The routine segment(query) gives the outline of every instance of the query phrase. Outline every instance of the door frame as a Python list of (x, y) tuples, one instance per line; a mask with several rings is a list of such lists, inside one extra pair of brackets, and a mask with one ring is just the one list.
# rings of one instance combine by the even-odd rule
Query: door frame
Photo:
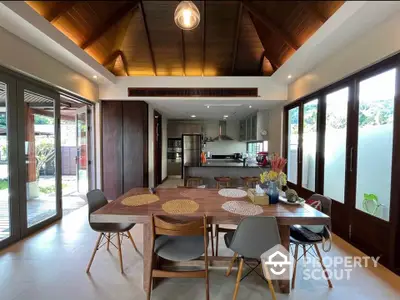
[[(18, 131), (18, 145), (20, 145), (18, 151), (18, 167), (20, 171), (19, 175), (19, 197), (21, 233), (22, 238), (27, 236), (49, 225), (55, 221), (61, 219), (62, 215), (62, 208), (61, 161), (61, 149), (60, 126), (60, 94), (53, 90), (40, 87), (23, 80), (19, 80), (17, 83), (17, 107), (18, 123), (17, 127)], [(54, 113), (55, 153), (55, 166), (56, 172), (55, 176), (56, 188), (56, 214), (53, 216), (41, 222), (30, 227), (29, 228), (27, 222), (26, 175), (26, 166), (25, 147), (20, 146), (25, 144), (25, 120), (24, 97), (24, 89), (48, 97), (54, 100)]]
[(154, 124), (154, 128), (153, 143), (154, 147), (153, 151), (154, 179), (154, 187), (156, 187), (160, 184), (162, 183), (162, 115), (156, 111), (154, 109), (154, 121), (153, 119)]
[(78, 125), (78, 115), (83, 114), (85, 114), (86, 136), (86, 159), (87, 181), (87, 193), (90, 189), (89, 178), (90, 169), (89, 171), (89, 160), (90, 162), (89, 155), (90, 155), (89, 150), (89, 144), (91, 141), (89, 135), (89, 107), (86, 105), (77, 109), (75, 112), (75, 118), (76, 140), (76, 170), (77, 188), (77, 192), (81, 193), (79, 190), (79, 165), (78, 146), (78, 138), (79, 134)]

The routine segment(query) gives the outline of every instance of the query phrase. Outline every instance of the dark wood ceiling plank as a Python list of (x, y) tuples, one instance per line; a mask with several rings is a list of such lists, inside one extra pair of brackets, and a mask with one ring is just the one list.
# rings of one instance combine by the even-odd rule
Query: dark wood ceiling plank
[(181, 35), (182, 51), (182, 65), (183, 75), (186, 76), (186, 66), (185, 49), (185, 41), (184, 32), (185, 31), (181, 30)]
[(273, 32), (281, 37), (292, 49), (296, 50), (300, 47), (299, 46), (293, 39), (289, 34), (275, 24), (271, 19), (264, 15), (261, 15), (253, 5), (246, 0), (243, 0), (242, 2), (247, 11), (256, 18), (265, 26)]
[(203, 20), (203, 24), (202, 41), (202, 76), (204, 76), (205, 63), (206, 55), (206, 1), (202, 1)]
[(314, 4), (313, 1), (307, 2), (309, 1), (303, 1), (301, 2), (300, 2), (305, 10), (312, 16), (317, 19), (323, 24), (327, 21), (328, 18), (323, 15)]
[(55, 8), (51, 10), (49, 14), (44, 17), (51, 23), (54, 23), (61, 17), (76, 4), (77, 4), (78, 1), (66, 1), (64, 2), (59, 2)]
[(258, 75), (259, 73), (262, 77), (263, 73), (263, 68), (265, 56), (265, 52), (264, 50), (260, 58), (259, 66), (259, 70)]
[(236, 30), (233, 48), (232, 64), (232, 68), (231, 73), (233, 76), (235, 68), (236, 60), (238, 49), (238, 43), (240, 32), (242, 17), (243, 6), (242, 2), (239, 2), (239, 6), (237, 20)]
[(128, 62), (124, 53), (121, 50), (120, 56), (123, 64), (124, 70), (126, 74), (126, 76), (130, 76), (129, 73), (129, 69)]
[(154, 54), (150, 35), (146, 18), (146, 15), (144, 9), (143, 2), (144, 1), (140, 0), (140, 7), (144, 24), (145, 28), (146, 35), (149, 49), (150, 55), (151, 55), (152, 65), (154, 76), (157, 76), (156, 66)]
[(103, 22), (99, 28), (97, 28), (93, 29), (92, 34), (81, 46), (82, 49), (85, 49), (89, 47), (102, 37), (109, 29), (115, 25), (129, 13), (137, 7), (139, 3), (139, 1), (133, 1), (125, 4), (120, 8), (111, 16), (104, 22)]

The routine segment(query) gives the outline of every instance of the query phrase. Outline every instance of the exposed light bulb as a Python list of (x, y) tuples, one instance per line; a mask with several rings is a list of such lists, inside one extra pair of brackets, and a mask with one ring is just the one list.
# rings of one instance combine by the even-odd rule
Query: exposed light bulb
[(183, 11), (183, 22), (184, 26), (189, 27), (191, 26), (191, 20), (192, 12), (189, 10), (187, 9)]

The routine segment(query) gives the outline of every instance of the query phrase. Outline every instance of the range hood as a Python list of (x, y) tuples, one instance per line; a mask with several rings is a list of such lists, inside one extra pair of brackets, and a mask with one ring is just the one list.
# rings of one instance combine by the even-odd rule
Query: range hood
[(227, 137), (226, 130), (227, 132), (226, 127), (227, 129), (226, 121), (222, 120), (220, 121), (219, 122), (219, 135), (210, 141), (213, 141), (211, 142), (218, 141), (230, 141), (234, 140), (234, 139), (228, 136)]

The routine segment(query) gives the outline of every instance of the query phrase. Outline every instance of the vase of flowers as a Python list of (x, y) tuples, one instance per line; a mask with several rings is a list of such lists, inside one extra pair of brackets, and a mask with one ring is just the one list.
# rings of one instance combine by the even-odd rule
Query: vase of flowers
[(276, 154), (273, 154), (271, 161), (271, 169), (260, 174), (261, 187), (265, 189), (266, 194), (270, 197), (270, 204), (276, 204), (279, 199), (279, 191), (282, 187), (286, 185), (286, 174), (282, 171), (286, 164), (287, 160), (283, 158)]

